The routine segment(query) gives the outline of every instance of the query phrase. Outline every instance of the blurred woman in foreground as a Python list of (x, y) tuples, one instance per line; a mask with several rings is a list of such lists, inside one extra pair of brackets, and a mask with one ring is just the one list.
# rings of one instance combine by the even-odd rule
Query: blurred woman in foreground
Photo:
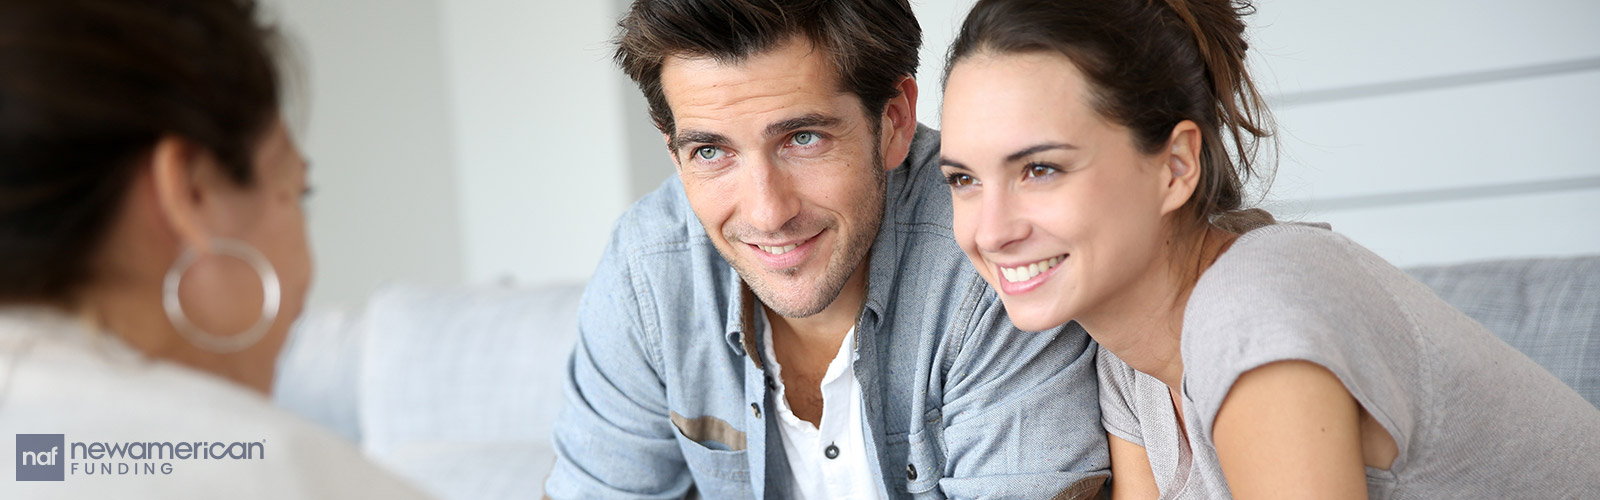
[[(0, 454), (18, 470), (18, 481), (0, 481), (0, 498), (417, 498), (418, 492), (364, 460), (352, 445), (273, 407), (266, 398), (278, 349), (300, 309), (312, 275), (301, 199), (307, 191), (306, 165), (279, 118), (279, 78), (268, 48), (274, 35), (257, 24), (254, 2), (246, 0), (0, 0), (0, 430), (17, 435), (18, 452)], [(123, 454), (95, 455), (87, 445), (122, 446)], [(65, 441), (49, 461), (27, 451), (51, 452), (52, 438)]]

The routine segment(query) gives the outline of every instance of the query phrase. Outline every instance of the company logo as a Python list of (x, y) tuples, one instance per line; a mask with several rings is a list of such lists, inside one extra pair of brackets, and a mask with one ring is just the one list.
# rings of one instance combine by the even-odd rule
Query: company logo
[(64, 434), (16, 434), (16, 481), (63, 481), (65, 460), (63, 455), (66, 451)]
[(72, 476), (172, 475), (180, 463), (196, 461), (249, 461), (265, 459), (266, 441), (238, 442), (190, 441), (66, 442), (64, 434), (16, 434), (16, 481), (63, 481)]

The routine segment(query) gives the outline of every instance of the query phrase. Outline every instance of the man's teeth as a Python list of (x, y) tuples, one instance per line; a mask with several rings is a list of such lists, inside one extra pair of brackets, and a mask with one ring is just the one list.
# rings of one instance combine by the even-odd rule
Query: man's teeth
[(769, 246), (755, 245), (760, 249), (768, 253), (775, 255), (780, 255), (788, 252), (798, 247), (798, 244), (792, 244), (784, 246)]
[(1000, 267), (1000, 270), (1006, 280), (1011, 283), (1026, 281), (1050, 269), (1060, 263), (1066, 256), (1058, 256), (1053, 258), (1033, 263), (1026, 266), (1022, 266), (1011, 268)]

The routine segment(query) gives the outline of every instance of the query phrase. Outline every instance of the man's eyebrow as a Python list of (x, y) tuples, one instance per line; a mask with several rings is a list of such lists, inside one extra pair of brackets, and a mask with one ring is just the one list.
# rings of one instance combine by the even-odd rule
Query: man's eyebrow
[(1079, 149), (1075, 146), (1067, 143), (1041, 143), (1017, 151), (1008, 155), (1005, 159), (1005, 163), (1012, 163), (1033, 154), (1045, 151), (1060, 149), (1072, 150)]
[(764, 132), (766, 137), (773, 137), (804, 128), (823, 128), (837, 126), (842, 120), (838, 118), (817, 113), (811, 113), (769, 124)]
[(718, 144), (726, 144), (730, 142), (726, 136), (716, 133), (691, 129), (680, 130), (676, 135), (674, 135), (670, 148), (675, 154), (682, 149), (685, 145), (693, 143)]

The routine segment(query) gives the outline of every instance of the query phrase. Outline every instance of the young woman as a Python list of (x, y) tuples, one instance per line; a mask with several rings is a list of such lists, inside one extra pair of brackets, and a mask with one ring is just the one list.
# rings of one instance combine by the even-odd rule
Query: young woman
[(306, 164), (278, 118), (279, 90), (267, 32), (255, 22), (254, 3), (248, 0), (6, 0), (0, 3), (0, 429), (8, 443), (16, 433), (17, 452), (0, 454), (0, 465), (18, 477), (0, 481), (0, 498), (421, 498), (421, 493), (366, 461), (353, 446), (274, 407), (266, 400), (276, 355), (300, 309), (312, 273), (301, 202), (306, 186)]
[(954, 232), (971, 261), (999, 292), (1014, 323), (1035, 331), (1075, 320), (1099, 343), (1102, 417), (1110, 440), (1115, 498), (1579, 498), (1600, 490), (1600, 413), (1571, 389), (1384, 260), (1322, 225), (1273, 224), (1260, 211), (1241, 211), (1241, 185), (1259, 170), (1251, 146), (1269, 133), (1260, 99), (1245, 72), (1242, 7), (1227, 0), (983, 0), (973, 9), (951, 51), (943, 112), (943, 166), (954, 201)]

